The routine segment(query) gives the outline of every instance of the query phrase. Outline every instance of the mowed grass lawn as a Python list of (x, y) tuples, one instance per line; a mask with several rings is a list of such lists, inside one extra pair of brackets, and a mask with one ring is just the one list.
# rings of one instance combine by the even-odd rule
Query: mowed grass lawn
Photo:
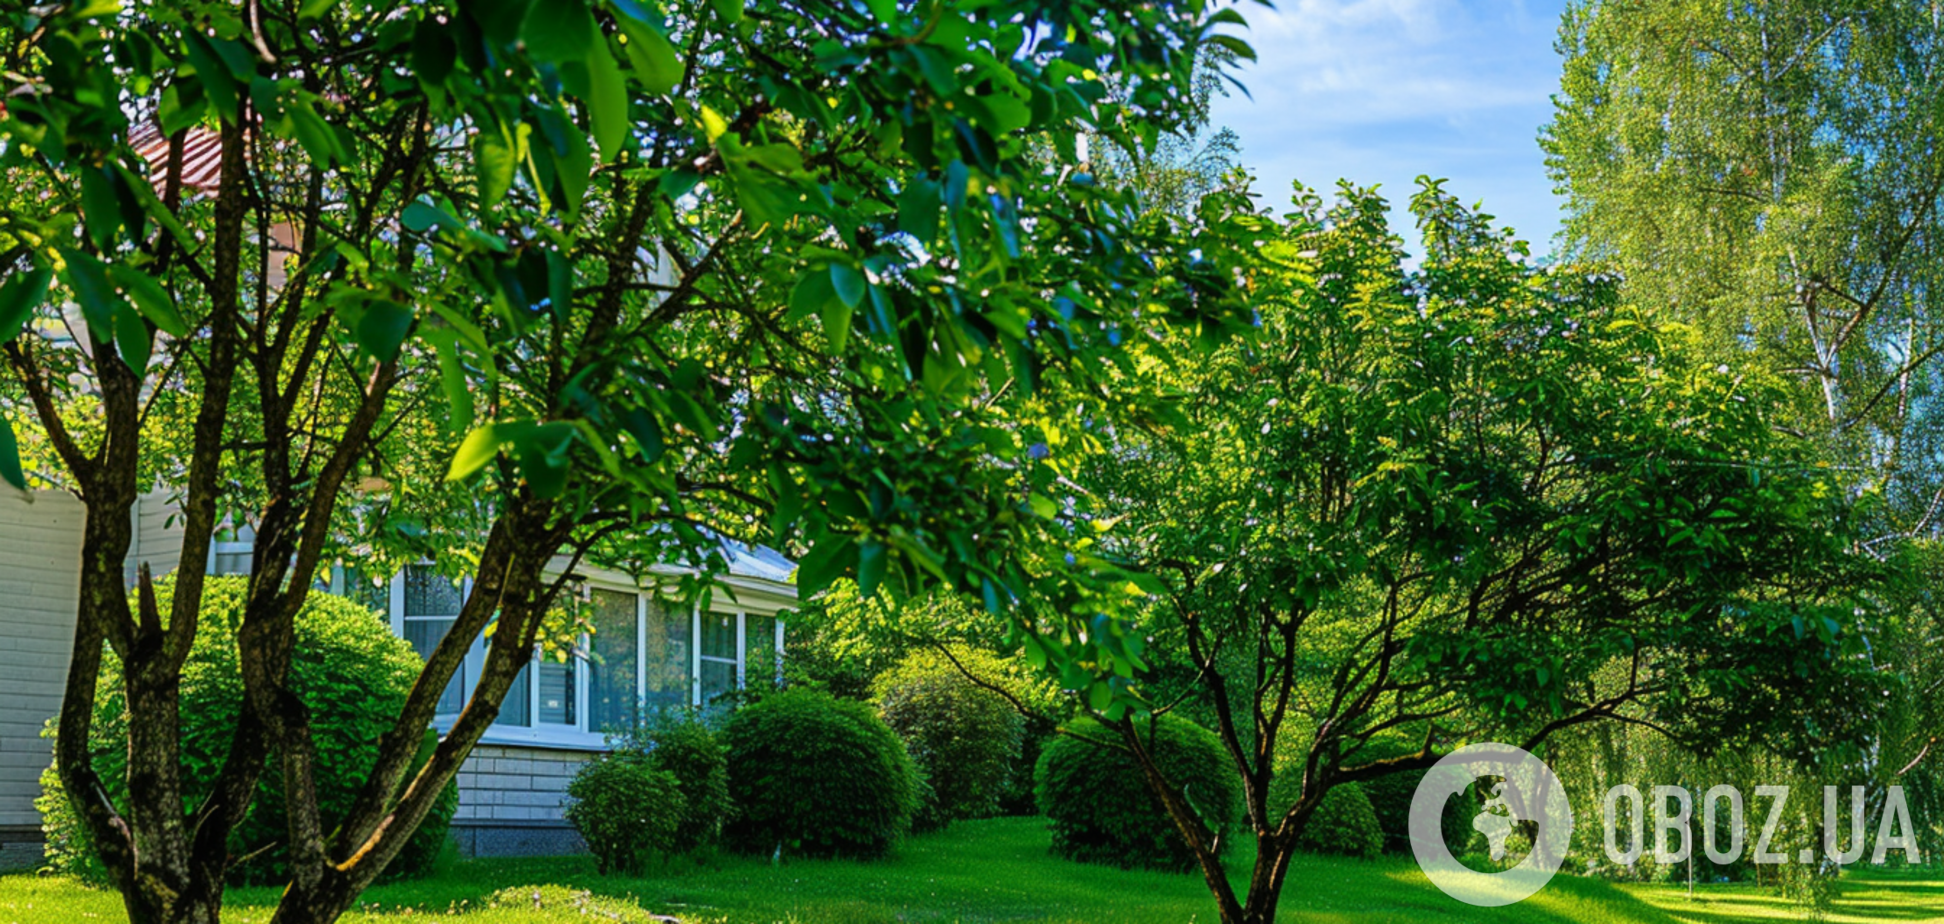
[[(945, 833), (913, 838), (891, 859), (870, 863), (798, 861), (775, 865), (759, 860), (726, 857), (714, 866), (683, 863), (636, 878), (599, 877), (587, 858), (456, 861), (434, 878), (373, 888), (347, 920), (353, 924), (400, 924), (432, 914), (460, 924), (644, 922), (649, 912), (675, 915), (686, 921), (743, 924), (891, 924), (895, 922), (1167, 922), (1213, 922), (1212, 903), (1196, 876), (1123, 871), (1071, 863), (1048, 855), (1049, 833), (1038, 819), (1002, 819), (958, 824)], [(1622, 887), (1561, 875), (1536, 897), (1506, 909), (1479, 909), (1455, 903), (1430, 885), (1407, 858), (1365, 862), (1303, 857), (1291, 870), (1280, 920), (1305, 924), (1348, 922), (1535, 922), (1539, 924), (1747, 924), (1795, 917), (1787, 902), (1741, 886), (1704, 888), (1699, 903), (1673, 887)], [(0, 877), (0, 924), (66, 924), (123, 920), (117, 896), (62, 880), (19, 874)], [(1871, 874), (1848, 879), (1832, 922), (1944, 922), (1944, 881), (1905, 874)], [(276, 889), (232, 890), (226, 921), (267, 921)]]

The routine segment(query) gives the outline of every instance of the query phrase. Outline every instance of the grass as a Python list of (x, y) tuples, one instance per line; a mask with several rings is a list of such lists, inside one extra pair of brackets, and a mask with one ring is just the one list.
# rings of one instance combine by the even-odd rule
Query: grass
[[(1048, 855), (1048, 833), (1037, 819), (1000, 819), (957, 824), (945, 833), (911, 839), (889, 860), (873, 863), (797, 861), (774, 866), (763, 860), (726, 858), (713, 865), (681, 863), (635, 878), (600, 878), (586, 858), (457, 861), (430, 879), (381, 886), (368, 892), (346, 924), (403, 924), (429, 914), (452, 917), (456, 924), (550, 924), (648, 921), (648, 911), (676, 915), (686, 921), (738, 924), (891, 924), (895, 922), (1158, 922), (1213, 922), (1212, 903), (1197, 876), (1125, 871), (1070, 863)], [(1430, 885), (1407, 858), (1369, 862), (1303, 857), (1290, 869), (1280, 920), (1305, 924), (1380, 924), (1427, 921), (1565, 924), (1749, 924), (1797, 917), (1786, 901), (1743, 886), (1705, 886), (1697, 903), (1672, 886), (1619, 886), (1561, 875), (1534, 897), (1507, 909), (1480, 909), (1453, 902)], [(123, 920), (117, 895), (57, 879), (12, 875), (0, 877), (0, 924), (111, 922)], [(1846, 878), (1832, 924), (1887, 920), (1944, 924), (1944, 881), (1883, 872)], [(230, 892), (225, 921), (254, 924), (268, 920), (276, 889), (241, 889)]]

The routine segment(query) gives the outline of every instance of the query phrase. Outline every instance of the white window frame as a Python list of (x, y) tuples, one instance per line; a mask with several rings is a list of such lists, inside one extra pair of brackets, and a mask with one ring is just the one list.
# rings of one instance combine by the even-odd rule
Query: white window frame
[[(591, 671), (585, 669), (586, 657), (574, 655), (575, 724), (567, 725), (539, 723), (541, 683), (537, 666), (545, 652), (536, 644), (532, 654), (534, 669), (528, 670), (528, 726), (493, 723), (482, 736), (481, 743), (535, 746), (580, 750), (606, 750), (606, 733), (588, 726)], [(705, 612), (699, 604), (691, 607), (689, 632), (690, 682), (689, 705), (702, 706), (701, 665), (706, 660), (725, 662), (732, 660), (701, 655), (702, 619), (706, 616), (733, 616), (736, 641), (734, 664), (737, 690), (748, 686), (748, 620), (753, 610), (746, 606), (713, 606)], [(644, 587), (613, 574), (589, 575), (581, 585), (586, 589), (636, 594), (636, 671), (638, 701), (647, 699), (647, 617), (654, 586)], [(404, 638), (406, 577), (403, 569), (390, 579), (390, 623), (395, 635)], [(786, 608), (754, 610), (755, 614), (775, 618), (774, 647), (777, 677), (780, 681)], [(487, 642), (483, 637), (475, 640), (465, 659), (466, 674), (476, 680), (483, 668)], [(435, 717), (434, 725), (442, 734), (450, 729), (458, 713), (442, 713)], [(470, 596), (474, 582), (470, 577), (461, 580), (462, 599)], [(583, 652), (588, 650), (589, 640), (584, 633), (577, 642)]]

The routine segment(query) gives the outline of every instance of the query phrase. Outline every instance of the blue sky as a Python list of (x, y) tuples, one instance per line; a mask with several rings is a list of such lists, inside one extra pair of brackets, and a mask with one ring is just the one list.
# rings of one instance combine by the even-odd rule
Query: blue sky
[[(1552, 46), (1565, 0), (1280, 0), (1274, 10), (1250, 2), (1238, 8), (1251, 23), (1244, 35), (1260, 56), (1235, 75), (1250, 91), (1216, 101), (1212, 122), (1240, 134), (1243, 164), (1255, 173), (1263, 201), (1282, 212), (1293, 179), (1327, 192), (1339, 177), (1381, 186), (1396, 210), (1405, 206), (1420, 173), (1449, 179), (1446, 187), (1467, 203), (1477, 202), (1532, 243), (1534, 255), (1546, 253), (1559, 222), (1558, 209), (1535, 138), (1549, 118), (1560, 65)], [(1400, 223), (1406, 240), (1416, 244), (1415, 229)]]

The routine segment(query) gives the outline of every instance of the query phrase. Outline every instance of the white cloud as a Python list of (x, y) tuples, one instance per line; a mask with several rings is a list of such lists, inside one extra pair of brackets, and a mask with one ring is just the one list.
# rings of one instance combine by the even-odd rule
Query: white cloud
[(1260, 173), (1266, 197), (1280, 203), (1292, 178), (1325, 188), (1342, 175), (1366, 184), (1380, 182), (1395, 202), (1407, 198), (1417, 173), (1452, 177), (1451, 189), (1467, 201), (1484, 197), (1487, 209), (1543, 243), (1557, 225), (1557, 210), (1535, 141), (1537, 129), (1548, 119), (1559, 66), (1552, 48), (1562, 0), (1460, 2), (1456, 0), (1286, 0), (1275, 10), (1251, 3), (1239, 8), (1251, 26), (1240, 34), (1254, 46), (1260, 59), (1235, 75), (1250, 91), (1216, 103), (1214, 121), (1241, 134), (1244, 163)]

